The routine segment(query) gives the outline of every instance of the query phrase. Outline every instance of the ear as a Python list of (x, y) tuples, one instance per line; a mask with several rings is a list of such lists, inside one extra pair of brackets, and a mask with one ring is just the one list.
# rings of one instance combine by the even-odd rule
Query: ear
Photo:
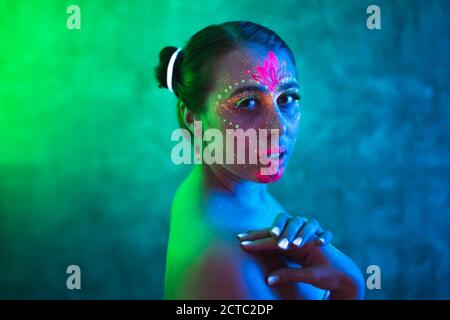
[(197, 118), (195, 114), (188, 108), (186, 106), (183, 102), (180, 102), (180, 107), (183, 120), (186, 126), (193, 135), (194, 131), (194, 120), (197, 120)]

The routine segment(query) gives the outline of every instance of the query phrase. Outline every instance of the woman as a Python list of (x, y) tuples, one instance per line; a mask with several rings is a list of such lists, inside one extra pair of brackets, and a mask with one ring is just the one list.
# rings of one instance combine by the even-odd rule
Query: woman
[[(364, 283), (361, 273), (353, 261), (331, 245), (331, 233), (322, 229), (316, 220), (308, 219), (286, 211), (268, 192), (267, 185), (280, 179), (294, 146), (300, 121), (299, 89), (294, 56), (284, 41), (272, 31), (260, 25), (249, 22), (228, 22), (209, 26), (194, 35), (184, 48), (166, 47), (160, 53), (160, 65), (155, 69), (160, 88), (169, 88), (178, 98), (177, 110), (180, 126), (193, 135), (196, 123), (201, 123), (202, 133), (212, 128), (220, 131), (225, 139), (230, 129), (255, 130), (266, 129), (270, 134), (262, 138), (258, 135), (259, 143), (266, 141), (269, 148), (258, 149), (246, 139), (243, 145), (246, 154), (244, 163), (233, 162), (196, 164), (191, 173), (177, 190), (172, 206), (165, 279), (165, 299), (362, 299), (364, 292)], [(236, 160), (235, 148), (223, 147), (223, 152)], [(251, 154), (259, 155), (256, 163), (248, 161)], [(269, 166), (276, 169), (263, 174), (261, 169)], [(276, 143), (271, 146), (269, 140)]]

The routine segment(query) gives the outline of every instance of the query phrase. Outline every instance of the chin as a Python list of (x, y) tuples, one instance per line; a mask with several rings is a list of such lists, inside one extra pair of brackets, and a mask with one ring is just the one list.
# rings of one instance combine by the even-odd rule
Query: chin
[(256, 176), (256, 180), (261, 183), (272, 183), (278, 181), (282, 176), (284, 172), (285, 167), (281, 167), (276, 173), (272, 175), (263, 175), (258, 172)]

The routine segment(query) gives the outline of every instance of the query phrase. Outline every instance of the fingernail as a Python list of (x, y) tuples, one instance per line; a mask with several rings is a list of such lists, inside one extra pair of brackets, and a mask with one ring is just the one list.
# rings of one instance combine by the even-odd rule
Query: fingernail
[(318, 238), (319, 245), (324, 245), (325, 243), (325, 239), (323, 238)]
[(294, 245), (299, 246), (300, 246), (303, 240), (302, 237), (297, 237), (299, 238), (296, 238), (293, 242)]
[(286, 250), (288, 246), (289, 242), (287, 238), (283, 238), (282, 240), (278, 242), (278, 246), (283, 249)]
[(278, 277), (280, 276), (274, 275), (270, 276), (269, 275), (267, 282), (268, 280), (268, 284), (271, 285), (278, 283), (280, 278)]
[(241, 234), (237, 234), (237, 237), (240, 239), (248, 235), (247, 233), (239, 233)]
[(252, 244), (252, 241), (242, 241), (241, 244), (245, 246), (245, 245), (249, 245)]
[(277, 236), (279, 236), (280, 232), (280, 228), (277, 226), (273, 228), (272, 227), (271, 233)]

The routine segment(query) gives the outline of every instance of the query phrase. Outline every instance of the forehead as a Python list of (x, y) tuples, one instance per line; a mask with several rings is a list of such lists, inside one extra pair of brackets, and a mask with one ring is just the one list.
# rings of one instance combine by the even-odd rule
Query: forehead
[(255, 73), (264, 72), (264, 66), (269, 66), (269, 70), (272, 66), (277, 66), (275, 72), (279, 71), (283, 68), (286, 75), (296, 78), (296, 69), (286, 49), (271, 50), (260, 46), (247, 46), (249, 47), (238, 48), (231, 51), (221, 57), (217, 62), (215, 66), (215, 82), (214, 89), (220, 90), (231, 85), (243, 85), (242, 80), (246, 81), (255, 82)]

